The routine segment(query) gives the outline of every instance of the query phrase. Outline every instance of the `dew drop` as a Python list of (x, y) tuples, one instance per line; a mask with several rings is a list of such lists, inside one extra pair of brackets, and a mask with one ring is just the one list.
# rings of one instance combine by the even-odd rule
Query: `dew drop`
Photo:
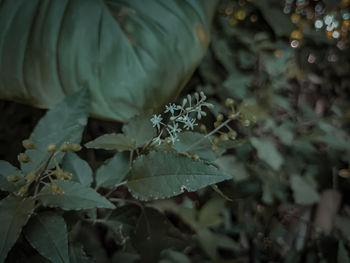
[(318, 19), (318, 20), (315, 21), (314, 25), (316, 29), (321, 29), (323, 26), (323, 21)]
[(312, 54), (309, 54), (308, 58), (308, 62), (312, 64), (316, 62), (316, 56), (315, 55), (311, 53)]
[(338, 37), (339, 39), (340, 35), (339, 31), (335, 31), (337, 30), (333, 31), (332, 36), (332, 37), (337, 39)]
[(296, 48), (299, 47), (299, 41), (295, 39), (293, 40), (292, 40), (290, 44), (292, 48)]

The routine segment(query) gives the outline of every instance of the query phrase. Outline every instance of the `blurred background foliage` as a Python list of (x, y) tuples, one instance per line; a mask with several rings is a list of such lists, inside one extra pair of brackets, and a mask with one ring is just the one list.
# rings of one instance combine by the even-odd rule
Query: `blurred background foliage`
[[(84, 223), (78, 239), (98, 262), (140, 262), (169, 262), (349, 262), (350, 228), (350, 88), (350, 54), (348, 45), (350, 24), (350, 1), (346, 0), (264, 0), (224, 0), (218, 5), (211, 36), (212, 40), (206, 56), (185, 88), (182, 95), (195, 91), (203, 91), (216, 107), (206, 120), (208, 129), (213, 127), (214, 115), (226, 111), (224, 106), (226, 98), (232, 98), (249, 121), (233, 127), (245, 142), (216, 161), (217, 166), (231, 173), (234, 181), (220, 183), (216, 189), (209, 189), (167, 200), (150, 203), (156, 210), (148, 207), (138, 223), (136, 219), (140, 212), (138, 206), (131, 205), (117, 209), (111, 217), (111, 231), (106, 231), (106, 227), (94, 228)], [(27, 138), (43, 111), (17, 104), (2, 101), (0, 107), (2, 112), (0, 129), (1, 141), (0, 158), (15, 163), (16, 157), (21, 148), (21, 140)], [(88, 141), (104, 133), (120, 131), (121, 124), (90, 119), (83, 141)], [(105, 151), (84, 150), (80, 155), (94, 167), (113, 154)], [(146, 235), (144, 227), (147, 223), (151, 225), (152, 238)], [(90, 235), (84, 239), (84, 232)]]

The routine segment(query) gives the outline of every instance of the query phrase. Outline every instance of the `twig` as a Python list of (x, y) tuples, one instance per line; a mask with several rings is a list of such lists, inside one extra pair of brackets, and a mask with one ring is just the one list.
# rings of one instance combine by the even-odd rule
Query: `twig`
[(222, 128), (226, 126), (226, 125), (232, 121), (232, 119), (228, 119), (220, 125), (209, 133), (207, 134), (199, 140), (194, 143), (191, 145), (186, 149), (181, 153), (183, 153), (187, 152), (194, 147), (201, 143), (201, 142), (209, 137), (214, 134)]

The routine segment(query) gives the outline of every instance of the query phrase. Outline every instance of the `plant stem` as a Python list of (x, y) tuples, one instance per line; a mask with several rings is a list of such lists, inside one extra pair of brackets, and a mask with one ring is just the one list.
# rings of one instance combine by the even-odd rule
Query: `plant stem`
[(115, 185), (105, 196), (107, 198), (108, 197), (119, 187), (126, 184), (128, 182), (126, 181), (122, 181), (124, 182), (120, 182), (120, 183)]
[(41, 170), (38, 175), (36, 179), (36, 184), (34, 192), (34, 197), (35, 199), (38, 193), (40, 184), (42, 179), (43, 179), (42, 174), (47, 168), (51, 161), (57, 153), (58, 152), (52, 152), (46, 161), (40, 164), (35, 170), (35, 171), (39, 171), (41, 168)]
[(191, 145), (186, 149), (181, 153), (183, 153), (187, 152), (191, 149), (196, 146), (209, 137), (214, 134), (233, 120), (229, 119), (227, 119), (226, 121), (221, 124), (216, 128), (209, 133), (207, 134), (199, 140), (194, 143)]

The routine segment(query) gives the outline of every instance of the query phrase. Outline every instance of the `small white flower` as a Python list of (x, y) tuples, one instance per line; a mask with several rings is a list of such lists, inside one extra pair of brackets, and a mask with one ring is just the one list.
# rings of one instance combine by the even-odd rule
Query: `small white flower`
[(158, 115), (154, 114), (152, 118), (151, 117), (151, 121), (153, 125), (153, 127), (157, 127), (158, 131), (160, 129), (160, 125), (162, 120), (163, 120), (160, 114)]
[(171, 133), (169, 133), (169, 135), (168, 140), (172, 142), (172, 144), (175, 144), (176, 141), (179, 141), (178, 137), (176, 133), (175, 134)]
[(179, 105), (178, 107), (177, 105), (173, 103), (172, 105), (170, 102), (169, 106), (167, 105), (165, 106), (166, 110), (165, 109), (164, 113), (170, 112), (172, 116), (173, 114), (174, 116), (174, 112), (179, 109)]
[(184, 128), (186, 128), (186, 130), (190, 130), (189, 129), (193, 130), (195, 128), (193, 127), (199, 125), (196, 123), (196, 119), (192, 118), (189, 118), (187, 117), (184, 123)]
[(171, 133), (175, 134), (182, 131), (178, 126), (178, 123), (175, 122), (173, 125), (168, 125), (168, 129), (167, 129), (169, 133)]
[(160, 137), (160, 136), (156, 137), (151, 141), (155, 144), (160, 145), (162, 142), (161, 138)]

